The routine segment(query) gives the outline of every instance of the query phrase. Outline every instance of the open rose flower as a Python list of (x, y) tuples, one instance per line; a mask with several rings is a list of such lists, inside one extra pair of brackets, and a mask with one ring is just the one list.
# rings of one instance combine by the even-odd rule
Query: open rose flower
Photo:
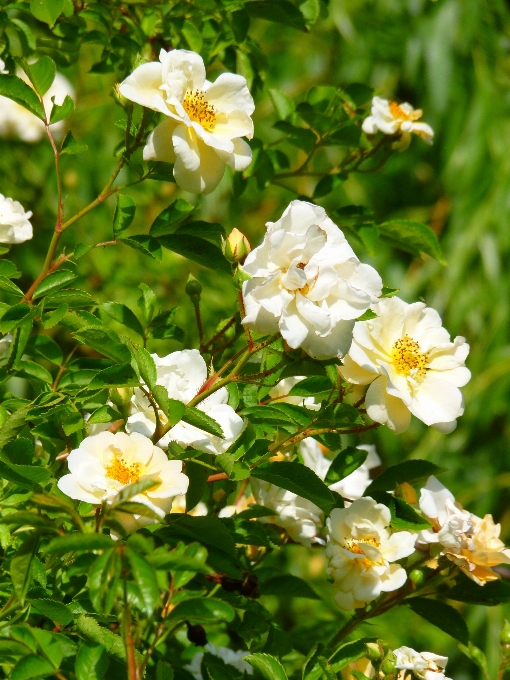
[(422, 512), (432, 524), (432, 529), (420, 532), (419, 543), (438, 544), (440, 554), (444, 555), (458, 566), (465, 574), (479, 585), (484, 585), (487, 581), (497, 580), (498, 576), (491, 568), (500, 564), (510, 564), (510, 551), (499, 538), (501, 526), (494, 523), (492, 516), (488, 514), (483, 519), (466, 511), (455, 499), (451, 492), (432, 476), (421, 490), (419, 505)]
[[(70, 452), (67, 461), (70, 473), (62, 477), (58, 482), (58, 488), (65, 494), (73, 499), (97, 505), (105, 502), (110, 504), (125, 486), (146, 479), (154, 480), (154, 486), (134, 496), (131, 500), (144, 505), (162, 519), (170, 512), (174, 497), (186, 493), (189, 481), (187, 476), (182, 473), (182, 461), (168, 460), (165, 453), (148, 438), (138, 433), (127, 434), (120, 432), (104, 432), (85, 438), (77, 449)], [(128, 534), (142, 526), (156, 523), (155, 518), (119, 512), (115, 515)]]
[[(46, 137), (46, 129), (44, 123), (36, 116), (16, 102), (0, 95), (0, 137), (16, 137), (25, 142), (35, 143)], [(52, 96), (56, 104), (61, 105), (67, 95), (74, 97), (74, 90), (67, 78), (60, 73), (56, 73), (54, 81), (43, 97), (43, 104), (47, 115), (49, 115), (53, 106)], [(54, 139), (60, 139), (65, 131), (66, 121), (62, 120), (49, 126)], [(31, 86), (30, 82), (23, 72), (19, 71), (16, 75)]]
[(291, 202), (278, 222), (269, 222), (263, 243), (249, 254), (243, 266), (244, 271), (253, 278), (243, 284), (243, 295), (246, 315), (242, 323), (260, 333), (280, 333), (291, 348), (303, 348), (313, 358), (321, 359), (343, 356), (351, 344), (354, 321), (375, 303), (382, 290), (382, 280), (372, 267), (360, 262), (347, 242), (342, 232), (327, 215), (323, 208), (310, 203), (296, 200)]
[[(29, 220), (33, 216), (31, 211), (26, 212), (19, 202), (0, 194), (0, 243), (7, 244), (17, 244), (22, 243), (32, 238), (33, 234), (32, 226)], [(0, 109), (2, 105), (0, 101)]]
[[(167, 432), (158, 444), (164, 448), (173, 440), (183, 447), (190, 446), (201, 451), (216, 454), (226, 451), (241, 432), (244, 426), (244, 422), (227, 403), (228, 399), (228, 392), (226, 388), (221, 388), (198, 404), (196, 408), (202, 411), (217, 422), (223, 430), (224, 438), (213, 435), (181, 421)], [(207, 365), (198, 350), (184, 350), (175, 352), (161, 358), (156, 354), (152, 354), (157, 370), (157, 384), (166, 388), (170, 398), (187, 403), (197, 394), (207, 378)], [(132, 414), (128, 419), (126, 426), (127, 431), (136, 431), (151, 437), (154, 433), (156, 425), (155, 413), (148, 399), (140, 388), (135, 388), (131, 406)], [(158, 412), (163, 426), (168, 422), (163, 412)]]
[(334, 508), (327, 522), (329, 532), (326, 553), (329, 564), (327, 571), (333, 578), (336, 591), (335, 600), (341, 609), (348, 610), (363, 607), (384, 592), (394, 591), (405, 584), (407, 577), (406, 572), (396, 561), (413, 554), (415, 545), (415, 536), (407, 531), (391, 532), (389, 527), (391, 516), (389, 508), (368, 497), (355, 500), (349, 507), (342, 509)]
[(119, 86), (120, 93), (126, 98), (143, 106), (163, 113), (166, 117), (149, 136), (143, 154), (144, 160), (154, 160), (174, 163), (174, 176), (177, 184), (187, 191), (197, 193), (211, 193), (220, 182), (227, 164), (238, 172), (246, 169), (251, 162), (252, 154), (249, 145), (241, 137), (253, 138), (253, 124), (251, 117), (255, 107), (244, 76), (227, 73), (221, 74), (214, 83), (207, 81), (203, 59), (192, 51), (180, 50), (160, 51), (160, 61), (147, 63), (140, 66)]
[(467, 384), (471, 375), (464, 364), (469, 351), (469, 346), (463, 337), (457, 336), (452, 343), (449, 334), (442, 326), (439, 313), (420, 302), (408, 304), (396, 297), (381, 299), (373, 308), (378, 317), (369, 321), (357, 322), (354, 328), (353, 341), (348, 354), (343, 360), (342, 375), (349, 382), (361, 385), (369, 385), (365, 399), (368, 416), (375, 421), (386, 425), (396, 433), (403, 432), (410, 424), (411, 414), (441, 432), (450, 432), (456, 427), (456, 419), (464, 413), (463, 396), (459, 388)]
[(419, 136), (428, 144), (433, 144), (434, 132), (428, 123), (418, 122), (422, 115), (422, 110), (416, 110), (408, 103), (399, 104), (393, 101), (386, 100), (375, 96), (372, 101), (371, 115), (364, 120), (362, 128), (366, 134), (373, 135), (380, 131), (387, 135), (399, 135), (399, 139), (393, 144), (393, 148), (403, 152), (409, 145), (411, 140), (411, 133)]
[(396, 661), (396, 667), (400, 672), (397, 676), (399, 680), (404, 680), (410, 677), (410, 673), (421, 680), (450, 680), (444, 676), (444, 670), (449, 658), (426, 652), (418, 652), (409, 647), (403, 646), (394, 650)]

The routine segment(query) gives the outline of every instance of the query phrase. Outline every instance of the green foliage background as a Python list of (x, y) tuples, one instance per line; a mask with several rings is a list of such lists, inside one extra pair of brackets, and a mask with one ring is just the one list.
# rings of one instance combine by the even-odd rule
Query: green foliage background
[[(245, 74), (255, 90), (255, 133), (268, 142), (280, 135), (271, 127), (277, 118), (266, 88), (275, 88), (298, 100), (313, 86), (367, 82), (379, 93), (424, 109), (424, 119), (437, 131), (433, 148), (416, 139), (404, 154), (396, 154), (375, 174), (353, 174), (342, 186), (318, 202), (329, 211), (355, 203), (373, 209), (378, 222), (397, 217), (428, 222), (440, 238), (448, 267), (426, 257), (424, 262), (380, 242), (372, 259), (353, 241), (361, 256), (377, 268), (387, 286), (398, 288), (407, 302), (422, 298), (439, 311), (451, 335), (465, 335), (472, 347), (468, 362), (474, 378), (465, 390), (466, 410), (455, 432), (445, 437), (415, 421), (407, 432), (397, 438), (384, 428), (365, 439), (375, 443), (385, 466), (407, 458), (424, 458), (450, 469), (442, 480), (463, 504), (480, 516), (489, 511), (502, 523), (502, 539), (510, 542), (510, 466), (508, 408), (510, 397), (510, 268), (510, 12), (503, 0), (330, 0), (328, 17), (320, 18), (308, 33), (262, 20), (252, 21), (249, 36), (257, 51), (264, 87), (244, 54), (225, 52), (223, 66)], [(165, 309), (181, 304), (175, 321), (186, 331), (185, 347), (198, 346), (192, 306), (183, 292), (190, 271), (203, 283), (203, 317), (209, 332), (235, 309), (235, 292), (227, 277), (165, 251), (161, 264), (121, 245), (94, 251), (78, 263), (83, 284), (99, 302), (115, 299), (135, 308), (141, 280), (155, 289)], [(123, 133), (114, 123), (121, 117), (112, 103), (113, 85), (129, 71), (130, 63), (112, 72), (90, 73), (90, 68), (100, 60), (101, 45), (83, 45), (78, 62), (65, 38), (59, 51), (48, 51), (77, 89), (77, 109), (70, 122), (75, 138), (89, 147), (86, 154), (65, 157), (62, 162), (68, 216), (97, 196), (114, 166), (113, 152)], [(32, 146), (14, 140), (0, 140), (0, 191), (34, 211), (34, 238), (31, 243), (13, 248), (10, 256), (25, 274), (18, 284), (25, 290), (38, 273), (55, 223), (56, 193), (52, 152), (46, 141)], [(314, 179), (283, 182), (296, 191), (279, 186), (260, 187), (253, 177), (240, 197), (233, 196), (231, 174), (227, 174), (218, 189), (208, 197), (184, 196), (192, 202), (202, 201), (201, 219), (241, 229), (255, 246), (262, 240), (265, 221), (277, 219), (292, 197), (312, 194)], [(364, 632), (383, 636), (394, 646), (404, 644), (450, 656), (448, 671), (456, 680), (478, 677), (480, 671), (456, 650), (456, 642), (409, 612), (398, 609), (370, 625)], [(129, 191), (138, 205), (132, 233), (145, 232), (157, 214), (179, 193), (176, 184), (150, 181)], [(504, 615), (500, 608), (472, 607), (467, 620), (475, 643), (487, 652), (491, 671), (497, 662), (498, 632)], [(279, 622), (297, 624), (305, 640), (310, 625), (317, 631), (333, 617), (334, 603), (293, 600), (293, 604), (274, 614)], [(110, 240), (114, 197), (66, 232), (64, 242), (69, 245)], [(324, 579), (320, 559), (297, 546), (286, 553), (292, 573), (311, 579), (319, 590)], [(169, 38), (169, 45), (201, 50), (193, 31), (188, 31), (188, 45), (184, 35)], [(175, 3), (194, 13), (199, 29), (208, 3)], [(184, 346), (173, 341), (152, 341), (149, 350), (166, 353)], [(114, 35), (111, 49), (121, 54), (122, 46)], [(289, 147), (295, 162), (305, 155)], [(211, 71), (221, 72), (222, 65), (216, 61)], [(324, 152), (334, 161), (335, 149)], [(9, 387), (19, 394), (20, 383)], [(131, 177), (124, 170), (120, 182)]]

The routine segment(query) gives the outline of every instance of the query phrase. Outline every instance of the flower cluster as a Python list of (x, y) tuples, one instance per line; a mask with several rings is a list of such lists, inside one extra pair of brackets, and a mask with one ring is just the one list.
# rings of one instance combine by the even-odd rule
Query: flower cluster
[(492, 568), (501, 564), (510, 564), (510, 551), (499, 538), (501, 528), (499, 524), (494, 524), (492, 516), (488, 513), (483, 519), (465, 510), (455, 499), (451, 492), (434, 477), (430, 477), (421, 491), (419, 506), (423, 514), (432, 524), (432, 529), (420, 532), (419, 543), (437, 545), (437, 554), (444, 555), (460, 568), (467, 576), (479, 585), (483, 585), (489, 581), (497, 580), (498, 576)]
[(253, 133), (253, 124), (251, 117), (255, 107), (244, 77), (228, 73), (221, 74), (214, 83), (207, 81), (203, 59), (198, 54), (185, 50), (173, 50), (169, 52), (161, 50), (160, 61), (141, 64), (119, 87), (120, 94), (127, 99), (164, 114), (165, 118), (150, 135), (144, 150), (144, 160), (154, 160), (174, 163), (174, 174), (177, 184), (187, 191), (207, 194), (214, 190), (222, 178), (227, 164), (237, 171), (245, 170), (251, 162), (252, 155), (250, 147), (242, 138), (252, 139)]
[(403, 646), (394, 650), (396, 661), (396, 668), (400, 671), (397, 676), (399, 680), (406, 680), (410, 677), (411, 673), (421, 680), (450, 680), (444, 676), (444, 669), (448, 661), (447, 657), (440, 656), (429, 652), (418, 652), (409, 647)]

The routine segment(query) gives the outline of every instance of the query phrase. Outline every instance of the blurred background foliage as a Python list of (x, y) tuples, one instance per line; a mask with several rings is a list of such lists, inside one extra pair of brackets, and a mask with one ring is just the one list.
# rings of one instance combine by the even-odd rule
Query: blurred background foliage
[[(510, 542), (510, 426), (506, 417), (510, 396), (510, 121), (510, 9), (504, 0), (332, 0), (308, 33), (259, 19), (250, 22), (249, 39), (259, 74), (244, 53), (220, 48), (209, 69), (213, 75), (226, 68), (244, 73), (253, 86), (257, 107), (254, 117), (257, 137), (269, 144), (280, 136), (272, 127), (277, 118), (267, 88), (276, 88), (299, 102), (311, 86), (368, 83), (380, 95), (422, 107), (425, 119), (437, 132), (431, 149), (415, 138), (407, 152), (393, 155), (382, 169), (373, 174), (353, 174), (342, 186), (318, 202), (331, 213), (346, 204), (371, 207), (379, 222), (398, 217), (428, 222), (440, 238), (448, 267), (429, 258), (418, 260), (381, 242), (373, 259), (354, 242), (357, 252), (380, 271), (386, 286), (400, 288), (400, 295), (409, 302), (420, 298), (439, 311), (451, 335), (465, 335), (472, 347), (468, 363), (474, 377), (466, 389), (466, 411), (453, 435), (441, 435), (414, 420), (411, 428), (398, 438), (383, 428), (365, 440), (375, 442), (385, 466), (409, 457), (425, 458), (449, 468), (442, 481), (478, 516), (490, 511), (503, 526), (503, 539)], [(118, 299), (135, 309), (141, 280), (154, 288), (164, 309), (181, 304), (175, 322), (186, 330), (186, 347), (198, 345), (192, 307), (183, 291), (190, 271), (203, 283), (203, 316), (209, 332), (235, 309), (235, 292), (228, 278), (165, 250), (161, 264), (121, 245), (93, 251), (77, 263), (83, 284), (99, 302)], [(89, 43), (81, 48), (79, 61), (66, 58), (64, 45), (59, 67), (77, 89), (77, 109), (69, 123), (77, 140), (88, 145), (88, 153), (63, 158), (66, 214), (71, 215), (99, 194), (114, 166), (113, 152), (123, 133), (114, 123), (123, 115), (112, 103), (113, 86), (131, 70), (131, 64), (117, 65), (116, 72), (89, 73), (101, 57), (101, 46)], [(46, 141), (31, 146), (12, 139), (0, 141), (0, 190), (34, 212), (35, 235), (31, 245), (13, 247), (10, 255), (24, 272), (20, 287), (27, 287), (38, 273), (53, 229), (56, 201), (52, 151)], [(201, 219), (221, 222), (227, 230), (237, 227), (247, 234), (253, 247), (261, 241), (266, 221), (277, 219), (292, 197), (313, 195), (315, 180), (305, 177), (262, 188), (252, 177), (241, 195), (235, 197), (229, 173), (212, 195), (200, 198), (183, 194), (190, 202), (202, 201)], [(480, 677), (480, 670), (458, 652), (453, 640), (401, 607), (365, 628), (366, 635), (379, 634), (395, 646), (405, 644), (450, 656), (448, 673), (457, 680)], [(132, 233), (145, 232), (158, 213), (180, 193), (173, 183), (149, 181), (129, 191), (138, 205)], [(274, 616), (286, 629), (291, 622), (305, 641), (308, 626), (328, 628), (335, 604), (327, 599), (321, 603), (298, 599)], [(504, 614), (499, 608), (472, 607), (467, 619), (474, 640), (487, 654), (492, 673), (497, 665), (498, 633)], [(113, 197), (65, 233), (66, 246), (110, 240)], [(311, 561), (304, 549), (295, 546), (271, 559), (287, 560), (295, 574), (312, 579), (319, 590), (324, 579), (322, 550), (314, 550)], [(174, 341), (153, 341), (149, 349), (163, 354), (183, 347)], [(166, 46), (194, 48), (191, 28), (186, 42), (183, 34), (170, 37)], [(203, 3), (180, 3), (194, 13), (194, 26), (200, 25)], [(337, 150), (327, 147), (314, 161), (319, 168), (326, 158), (334, 164)], [(289, 147), (295, 165), (304, 159), (305, 153)], [(147, 46), (146, 58), (157, 58), (158, 45)], [(123, 170), (121, 182), (131, 177)]]

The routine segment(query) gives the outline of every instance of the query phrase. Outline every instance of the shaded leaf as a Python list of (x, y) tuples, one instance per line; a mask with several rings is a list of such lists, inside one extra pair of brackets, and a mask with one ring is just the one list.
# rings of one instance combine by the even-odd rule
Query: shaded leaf
[(412, 597), (404, 603), (417, 614), (432, 624), (461, 642), (466, 645), (469, 640), (469, 632), (465, 621), (463, 617), (456, 609), (442, 601), (421, 597)]

